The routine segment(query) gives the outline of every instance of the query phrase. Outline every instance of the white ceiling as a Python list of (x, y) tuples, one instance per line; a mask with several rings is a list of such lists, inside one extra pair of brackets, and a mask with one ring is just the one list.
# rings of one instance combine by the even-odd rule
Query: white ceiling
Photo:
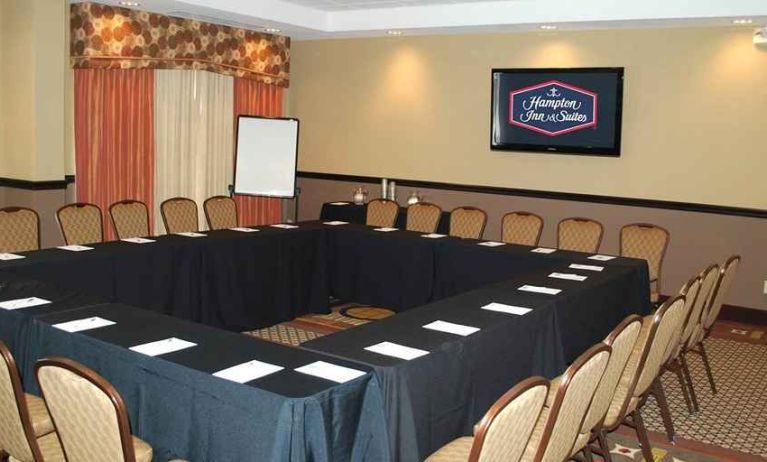
[[(751, 18), (753, 23), (743, 27), (767, 26), (767, 0), (474, 0), (138, 0), (141, 4), (136, 8), (166, 14), (255, 29), (270, 27), (281, 29), (280, 33), (299, 40), (304, 39), (386, 36), (389, 30), (401, 31), (405, 35), (487, 32), (539, 31), (542, 24), (555, 25), (561, 30), (655, 27), (723, 26), (734, 27), (732, 21), (739, 18)], [(98, 0), (102, 3), (119, 4), (119, 0)]]

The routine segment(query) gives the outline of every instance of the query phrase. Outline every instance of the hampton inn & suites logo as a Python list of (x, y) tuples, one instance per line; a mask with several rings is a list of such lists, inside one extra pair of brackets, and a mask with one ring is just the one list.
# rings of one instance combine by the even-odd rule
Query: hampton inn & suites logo
[(510, 108), (509, 123), (522, 128), (553, 137), (597, 126), (597, 106), (598, 94), (557, 80), (553, 80), (523, 88), (510, 92)]

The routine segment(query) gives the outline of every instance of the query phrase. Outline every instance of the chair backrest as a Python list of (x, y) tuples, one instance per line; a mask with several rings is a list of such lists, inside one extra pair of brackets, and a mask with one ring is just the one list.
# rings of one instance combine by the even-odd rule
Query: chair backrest
[(543, 227), (543, 219), (539, 216), (529, 212), (518, 211), (507, 213), (502, 220), (502, 241), (508, 243), (531, 246), (536, 246), (539, 242)]
[(64, 358), (51, 358), (38, 361), (36, 365), (36, 375), (67, 460), (82, 462), (113, 461), (135, 462), (134, 448), (125, 404), (117, 391), (103, 378), (93, 371), (78, 363)]
[(116, 236), (121, 239), (150, 236), (149, 216), (147, 206), (143, 202), (132, 200), (125, 200), (112, 204), (109, 209), (109, 212)]
[(701, 285), (694, 304), (690, 313), (688, 322), (690, 331), (684, 346), (685, 349), (693, 348), (697, 342), (702, 337), (704, 329), (704, 323), (707, 313), (707, 309), (713, 297), (716, 288), (716, 284), (720, 274), (720, 267), (716, 264), (712, 264), (701, 273)]
[(471, 239), (481, 239), (487, 220), (487, 214), (482, 210), (475, 207), (464, 206), (453, 209), (450, 214), (450, 227), (449, 232), (450, 236)]
[(581, 252), (594, 253), (599, 249), (603, 233), (603, 225), (593, 219), (574, 217), (561, 220), (558, 225), (558, 248), (564, 250), (569, 250)]
[(534, 460), (538, 462), (560, 462), (566, 460), (569, 456), (597, 387), (602, 377), (610, 358), (611, 348), (603, 343), (591, 347), (576, 360), (567, 370), (563, 376), (551, 406), (549, 415), (543, 431), (543, 435)]
[(22, 207), (6, 207), (0, 209), (0, 252), (19, 252), (35, 250), (40, 248), (39, 216), (34, 210)]
[(10, 351), (4, 343), (0, 341), (0, 398), (0, 453), (3, 449), (15, 459), (22, 461), (41, 461), (42, 457), (38, 446), (28, 410), (24, 393), (16, 364)]
[(478, 425), (469, 457), (469, 462), (516, 462), (521, 458), (545, 403), (549, 387), (549, 381), (542, 377), (531, 377), (517, 384), (494, 403), (482, 419)]
[(705, 320), (702, 327), (707, 331), (709, 330), (720, 314), (724, 299), (728, 292), (737, 271), (741, 258), (739, 255), (732, 256), (723, 264), (715, 291), (707, 311)]
[(61, 207), (56, 213), (56, 217), (64, 240), (67, 245), (75, 245), (97, 243), (103, 241), (103, 234), (102, 211), (98, 206), (88, 203), (73, 203)]
[(180, 197), (164, 200), (161, 205), (161, 213), (166, 231), (169, 234), (184, 232), (197, 232), (199, 228), (197, 205), (192, 199)]
[(370, 226), (383, 227), (393, 227), (396, 222), (397, 216), (399, 212), (399, 206), (397, 202), (386, 199), (374, 199), (369, 202), (367, 206), (366, 224)]
[(434, 233), (438, 226), (442, 212), (441, 208), (431, 203), (420, 202), (409, 206), (407, 210), (406, 230), (427, 233)]
[(666, 362), (673, 355), (679, 354), (680, 347), (687, 342), (695, 327), (695, 322), (693, 322), (694, 310), (698, 297), (702, 281), (702, 277), (699, 275), (693, 278), (683, 285), (678, 294), (685, 296), (685, 310), (686, 314), (682, 329), (680, 329), (679, 334), (670, 347), (667, 353)]
[(213, 230), (233, 228), (238, 226), (238, 217), (236, 203), (230, 196), (214, 196), (204, 200), (203, 207), (209, 229)]
[(656, 293), (660, 290), (660, 280), (662, 265), (668, 245), (670, 234), (666, 229), (652, 224), (638, 223), (627, 225), (621, 228), (620, 235), (620, 254), (627, 257), (645, 259), (648, 263), (650, 281), (656, 284)]

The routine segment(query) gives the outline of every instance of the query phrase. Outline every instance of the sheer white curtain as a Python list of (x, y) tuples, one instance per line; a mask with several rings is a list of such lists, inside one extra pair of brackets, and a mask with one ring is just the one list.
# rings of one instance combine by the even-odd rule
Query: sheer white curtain
[(227, 186), (232, 183), (233, 169), (233, 78), (204, 71), (172, 70), (157, 70), (155, 78), (155, 205), (157, 234), (164, 233), (159, 205), (166, 199), (178, 196), (188, 197), (198, 204), (201, 229), (205, 229), (202, 202), (210, 196), (227, 194)]

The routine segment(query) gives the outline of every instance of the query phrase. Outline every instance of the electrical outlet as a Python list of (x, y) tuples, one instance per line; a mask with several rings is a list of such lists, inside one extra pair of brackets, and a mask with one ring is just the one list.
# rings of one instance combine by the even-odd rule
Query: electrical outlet
[(767, 294), (767, 279), (766, 281), (765, 279), (764, 284), (763, 290), (764, 294)]

